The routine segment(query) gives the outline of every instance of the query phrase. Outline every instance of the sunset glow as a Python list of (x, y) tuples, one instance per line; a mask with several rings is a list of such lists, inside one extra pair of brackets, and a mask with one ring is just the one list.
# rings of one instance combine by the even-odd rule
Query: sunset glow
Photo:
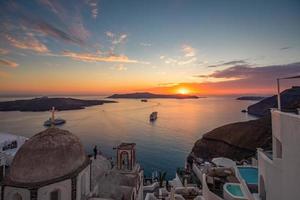
[(183, 95), (191, 93), (190, 92), (190, 90), (186, 88), (179, 88), (178, 91), (178, 93)]
[[(16, 1), (0, 1), (1, 13), (0, 24), (3, 30), (0, 36), (0, 94), (5, 95), (25, 94), (32, 95), (78, 94), (99, 95), (141, 91), (174, 94), (182, 94), (217, 95), (245, 93), (274, 93), (274, 79), (300, 73), (300, 42), (299, 37), (300, 27), (295, 19), (300, 19), (299, 2), (289, 3), (285, 1), (268, 4), (258, 1), (256, 3), (235, 1), (175, 1), (134, 1), (130, 4), (118, 1), (82, 1), (76, 0), (71, 4), (64, 1), (52, 1), (40, 0), (31, 2), (16, 0)], [(277, 24), (285, 24), (284, 29)]]

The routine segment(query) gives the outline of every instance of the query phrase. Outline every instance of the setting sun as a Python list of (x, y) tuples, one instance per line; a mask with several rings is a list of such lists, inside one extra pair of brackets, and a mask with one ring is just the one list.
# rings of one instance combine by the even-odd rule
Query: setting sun
[(176, 91), (180, 94), (189, 94), (190, 92), (190, 90), (186, 88), (180, 88)]

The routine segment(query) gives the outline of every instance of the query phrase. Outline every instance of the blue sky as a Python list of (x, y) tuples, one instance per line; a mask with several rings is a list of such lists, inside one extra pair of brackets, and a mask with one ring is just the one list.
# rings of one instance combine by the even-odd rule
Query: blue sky
[[(0, 1), (0, 21), (2, 29), (0, 33), (0, 92), (10, 94), (21, 93), (106, 93), (145, 90), (165, 91), (166, 87), (189, 85), (197, 92), (201, 91), (202, 85), (212, 85), (235, 82), (237, 83), (248, 76), (238, 77), (213, 77), (219, 71), (235, 71), (241, 67), (252, 70), (257, 68), (264, 67), (276, 70), (273, 74), (269, 69), (267, 74), (269, 81), (251, 85), (246, 84), (245, 91), (253, 92), (258, 88), (264, 88), (259, 92), (271, 92), (271, 81), (278, 76), (287, 76), (286, 71), (295, 74), (300, 73), (299, 57), (300, 53), (300, 1), (282, 1), (270, 0), (260, 1), (232, 0), (228, 1), (178, 0), (127, 1), (99, 0), (65, 1), (35, 0), (33, 1)], [(230, 84), (232, 88), (226, 88), (226, 91), (233, 91), (234, 87)], [(284, 70), (288, 66), (293, 69)]]

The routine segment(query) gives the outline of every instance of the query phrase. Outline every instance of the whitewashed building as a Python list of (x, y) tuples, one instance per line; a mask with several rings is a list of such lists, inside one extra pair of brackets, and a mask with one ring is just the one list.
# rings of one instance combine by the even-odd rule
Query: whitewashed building
[(263, 151), (262, 149), (258, 149), (259, 184), (259, 192), (261, 200), (278, 200), (289, 199), (293, 200), (300, 199), (299, 185), (300, 177), (300, 115), (290, 113), (282, 112), (276, 109), (271, 110), (272, 118), (272, 140), (273, 150), (272, 154)]

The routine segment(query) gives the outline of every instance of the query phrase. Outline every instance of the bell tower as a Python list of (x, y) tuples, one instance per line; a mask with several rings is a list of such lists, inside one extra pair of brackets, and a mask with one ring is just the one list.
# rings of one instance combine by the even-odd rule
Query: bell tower
[(135, 148), (136, 144), (134, 143), (121, 143), (117, 148), (117, 167), (119, 170), (123, 170), (130, 171), (134, 169), (136, 162)]

